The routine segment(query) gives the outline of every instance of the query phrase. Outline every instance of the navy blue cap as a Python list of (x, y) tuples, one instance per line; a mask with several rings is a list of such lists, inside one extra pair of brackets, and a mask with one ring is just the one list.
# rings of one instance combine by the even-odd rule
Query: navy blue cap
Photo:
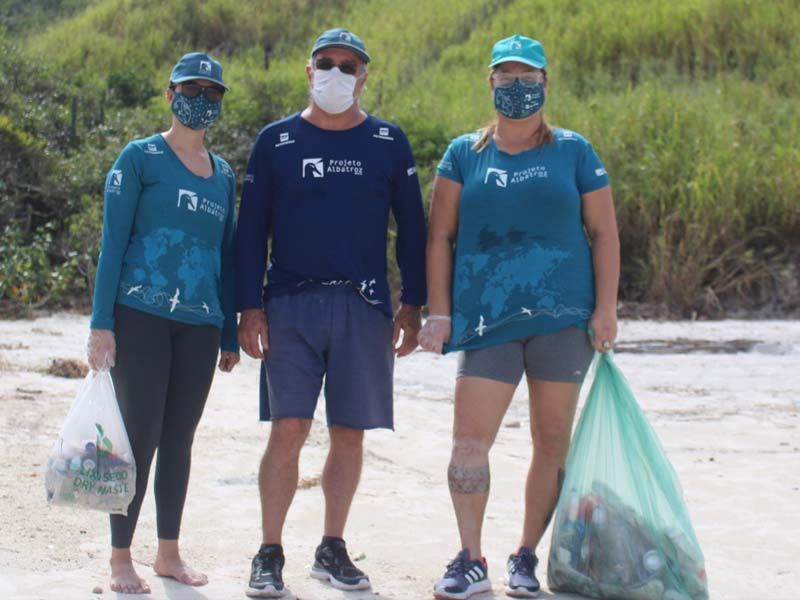
[(311, 52), (312, 58), (316, 52), (325, 48), (341, 48), (352, 51), (366, 63), (370, 62), (370, 57), (366, 51), (363, 41), (355, 34), (344, 28), (335, 28), (324, 32), (318, 37), (313, 46)]
[(198, 52), (192, 52), (184, 55), (173, 68), (170, 78), (171, 83), (179, 83), (192, 80), (203, 79), (211, 81), (218, 84), (227, 90), (228, 86), (224, 83), (221, 64), (206, 53)]

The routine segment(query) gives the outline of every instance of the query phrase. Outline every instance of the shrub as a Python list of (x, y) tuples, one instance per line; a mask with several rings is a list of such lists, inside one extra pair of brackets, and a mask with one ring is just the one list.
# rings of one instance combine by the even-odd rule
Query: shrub
[[(426, 200), (437, 163), (451, 138), (483, 125), (494, 116), (485, 70), (492, 43), (517, 31), (541, 39), (549, 56), (550, 87), (545, 110), (551, 122), (580, 132), (592, 141), (612, 177), (623, 251), (622, 297), (661, 304), (674, 314), (720, 314), (732, 306), (800, 306), (800, 291), (796, 283), (800, 243), (800, 44), (794, 43), (800, 19), (795, 0), (679, 0), (675, 2), (611, 0), (428, 0), (424, 10), (404, 10), (407, 5), (389, 0), (275, 0), (271, 1), (197, 0), (73, 0), (69, 3), (29, 3), (58, 16), (73, 5), (87, 8), (23, 39), (0, 33), (0, 222), (4, 249), (0, 298), (36, 303), (88, 296), (100, 222), (102, 177), (125, 142), (167, 127), (170, 119), (161, 94), (176, 58), (188, 50), (208, 50), (222, 60), (230, 87), (220, 123), (209, 131), (208, 145), (231, 162), (241, 179), (253, 140), (263, 125), (302, 108), (308, 99), (303, 69), (315, 35), (332, 26), (347, 26), (363, 37), (373, 58), (363, 107), (402, 126), (412, 144)], [(23, 286), (22, 272), (32, 276)]]

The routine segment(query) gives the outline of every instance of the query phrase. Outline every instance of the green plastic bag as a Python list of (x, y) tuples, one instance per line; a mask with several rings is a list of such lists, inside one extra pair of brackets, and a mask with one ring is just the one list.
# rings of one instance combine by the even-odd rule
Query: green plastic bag
[(639, 407), (626, 380), (614, 362), (611, 352), (595, 358), (595, 378), (581, 416), (570, 448), (563, 485), (557, 506), (548, 564), (548, 583), (551, 589), (575, 592), (593, 597), (629, 600), (707, 600), (708, 591), (703, 555), (694, 532), (683, 497), (681, 485), (655, 433)]

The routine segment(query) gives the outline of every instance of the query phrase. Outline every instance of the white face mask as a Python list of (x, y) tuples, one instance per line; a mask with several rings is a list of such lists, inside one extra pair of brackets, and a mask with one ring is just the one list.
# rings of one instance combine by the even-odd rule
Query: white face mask
[(329, 70), (314, 70), (312, 89), (312, 96), (314, 103), (327, 113), (339, 114), (350, 108), (355, 101), (354, 92), (357, 81), (355, 76), (342, 73), (337, 66)]

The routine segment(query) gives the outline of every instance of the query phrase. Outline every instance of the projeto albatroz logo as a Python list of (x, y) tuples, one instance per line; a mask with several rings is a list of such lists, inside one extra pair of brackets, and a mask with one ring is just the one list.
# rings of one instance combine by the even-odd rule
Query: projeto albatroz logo
[(182, 202), (185, 202), (187, 210), (195, 212), (197, 211), (198, 205), (198, 196), (195, 192), (183, 189), (179, 189), (177, 205), (180, 209)]
[(490, 178), (494, 180), (495, 184), (499, 187), (506, 188), (508, 183), (508, 172), (502, 169), (488, 167), (485, 176), (484, 183), (488, 185)]
[(306, 173), (310, 172), (313, 178), (324, 178), (324, 164), (322, 158), (305, 158), (302, 163), (302, 177), (306, 179)]

